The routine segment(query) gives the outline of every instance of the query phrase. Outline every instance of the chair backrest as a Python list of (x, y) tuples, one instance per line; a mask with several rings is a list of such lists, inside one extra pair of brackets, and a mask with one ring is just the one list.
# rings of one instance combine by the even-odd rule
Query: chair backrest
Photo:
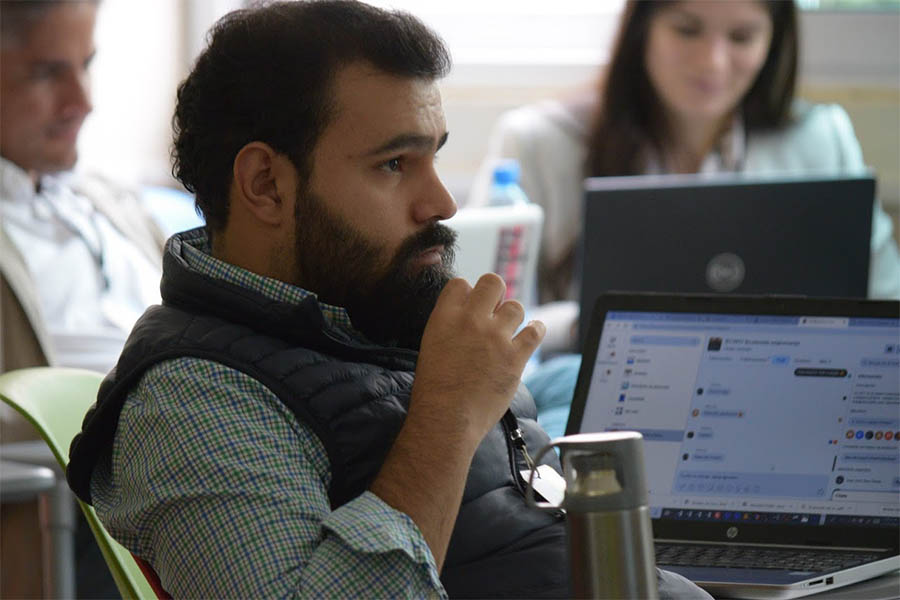
[[(39, 367), (12, 371), (0, 375), (0, 399), (21, 413), (35, 428), (50, 448), (63, 469), (68, 464), (68, 452), (71, 441), (80, 430), (84, 416), (95, 401), (100, 384), (103, 378), (101, 374), (86, 370), (56, 367)], [(79, 502), (120, 592), (125, 599), (157, 598), (156, 594), (132, 554), (112, 538), (99, 520), (93, 507)]]

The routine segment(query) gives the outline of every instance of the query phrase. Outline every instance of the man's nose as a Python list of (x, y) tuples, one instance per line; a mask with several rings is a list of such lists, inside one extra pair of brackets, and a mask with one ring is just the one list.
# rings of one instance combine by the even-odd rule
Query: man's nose
[(431, 177), (429, 178), (428, 185), (424, 186), (413, 208), (413, 218), (418, 223), (443, 220), (450, 218), (457, 212), (457, 205), (453, 197), (436, 172), (432, 171)]
[(71, 72), (65, 79), (62, 100), (62, 111), (64, 117), (77, 117), (86, 115), (93, 110), (90, 88), (90, 79), (87, 71)]

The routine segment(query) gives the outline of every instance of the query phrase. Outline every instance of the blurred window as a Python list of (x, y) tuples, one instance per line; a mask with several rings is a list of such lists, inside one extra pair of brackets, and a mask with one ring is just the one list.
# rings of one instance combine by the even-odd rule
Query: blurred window
[(900, 10), (900, 0), (797, 0), (798, 6), (804, 10), (834, 10), (867, 11), (871, 10), (878, 11), (892, 11)]
[(366, 0), (375, 6), (405, 10), (423, 19), (443, 37), (452, 51), (454, 63), (466, 65), (492, 64), (529, 65), (549, 64), (596, 65), (606, 60), (624, 2), (620, 0), (474, 0)]

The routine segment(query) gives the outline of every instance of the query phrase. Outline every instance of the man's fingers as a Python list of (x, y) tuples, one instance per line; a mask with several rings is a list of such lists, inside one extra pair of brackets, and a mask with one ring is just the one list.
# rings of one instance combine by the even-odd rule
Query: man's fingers
[(536, 349), (546, 334), (546, 328), (543, 322), (536, 320), (532, 320), (512, 338), (512, 343), (517, 353), (524, 363)]
[(491, 273), (486, 273), (479, 278), (469, 296), (468, 301), (471, 308), (477, 314), (482, 314), (491, 315), (503, 300), (506, 290), (506, 286), (503, 280), (497, 274)]
[(446, 303), (448, 305), (457, 306), (462, 304), (466, 299), (472, 289), (465, 279), (457, 277), (452, 279), (446, 284), (439, 297), (438, 304)]
[(495, 318), (504, 328), (508, 329), (510, 334), (521, 324), (525, 316), (525, 310), (521, 303), (515, 300), (507, 300), (502, 302), (495, 311)]

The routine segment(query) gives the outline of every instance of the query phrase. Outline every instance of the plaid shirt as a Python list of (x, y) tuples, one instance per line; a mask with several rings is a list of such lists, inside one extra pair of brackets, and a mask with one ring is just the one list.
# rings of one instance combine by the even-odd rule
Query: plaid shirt
[[(269, 389), (247, 375), (214, 362), (190, 358), (163, 361), (148, 370), (129, 395), (120, 415), (117, 433), (109, 460), (99, 460), (90, 485), (95, 508), (114, 538), (153, 565), (167, 591), (175, 597), (446, 597), (431, 552), (414, 522), (369, 491), (332, 512), (327, 492), (330, 480), (329, 461), (320, 441)], [(212, 258), (202, 229), (183, 235), (183, 257), (193, 270), (241, 285), (279, 301), (299, 302), (311, 293), (271, 278), (266, 278)], [(323, 315), (337, 325), (351, 326), (346, 310), (321, 304)]]

